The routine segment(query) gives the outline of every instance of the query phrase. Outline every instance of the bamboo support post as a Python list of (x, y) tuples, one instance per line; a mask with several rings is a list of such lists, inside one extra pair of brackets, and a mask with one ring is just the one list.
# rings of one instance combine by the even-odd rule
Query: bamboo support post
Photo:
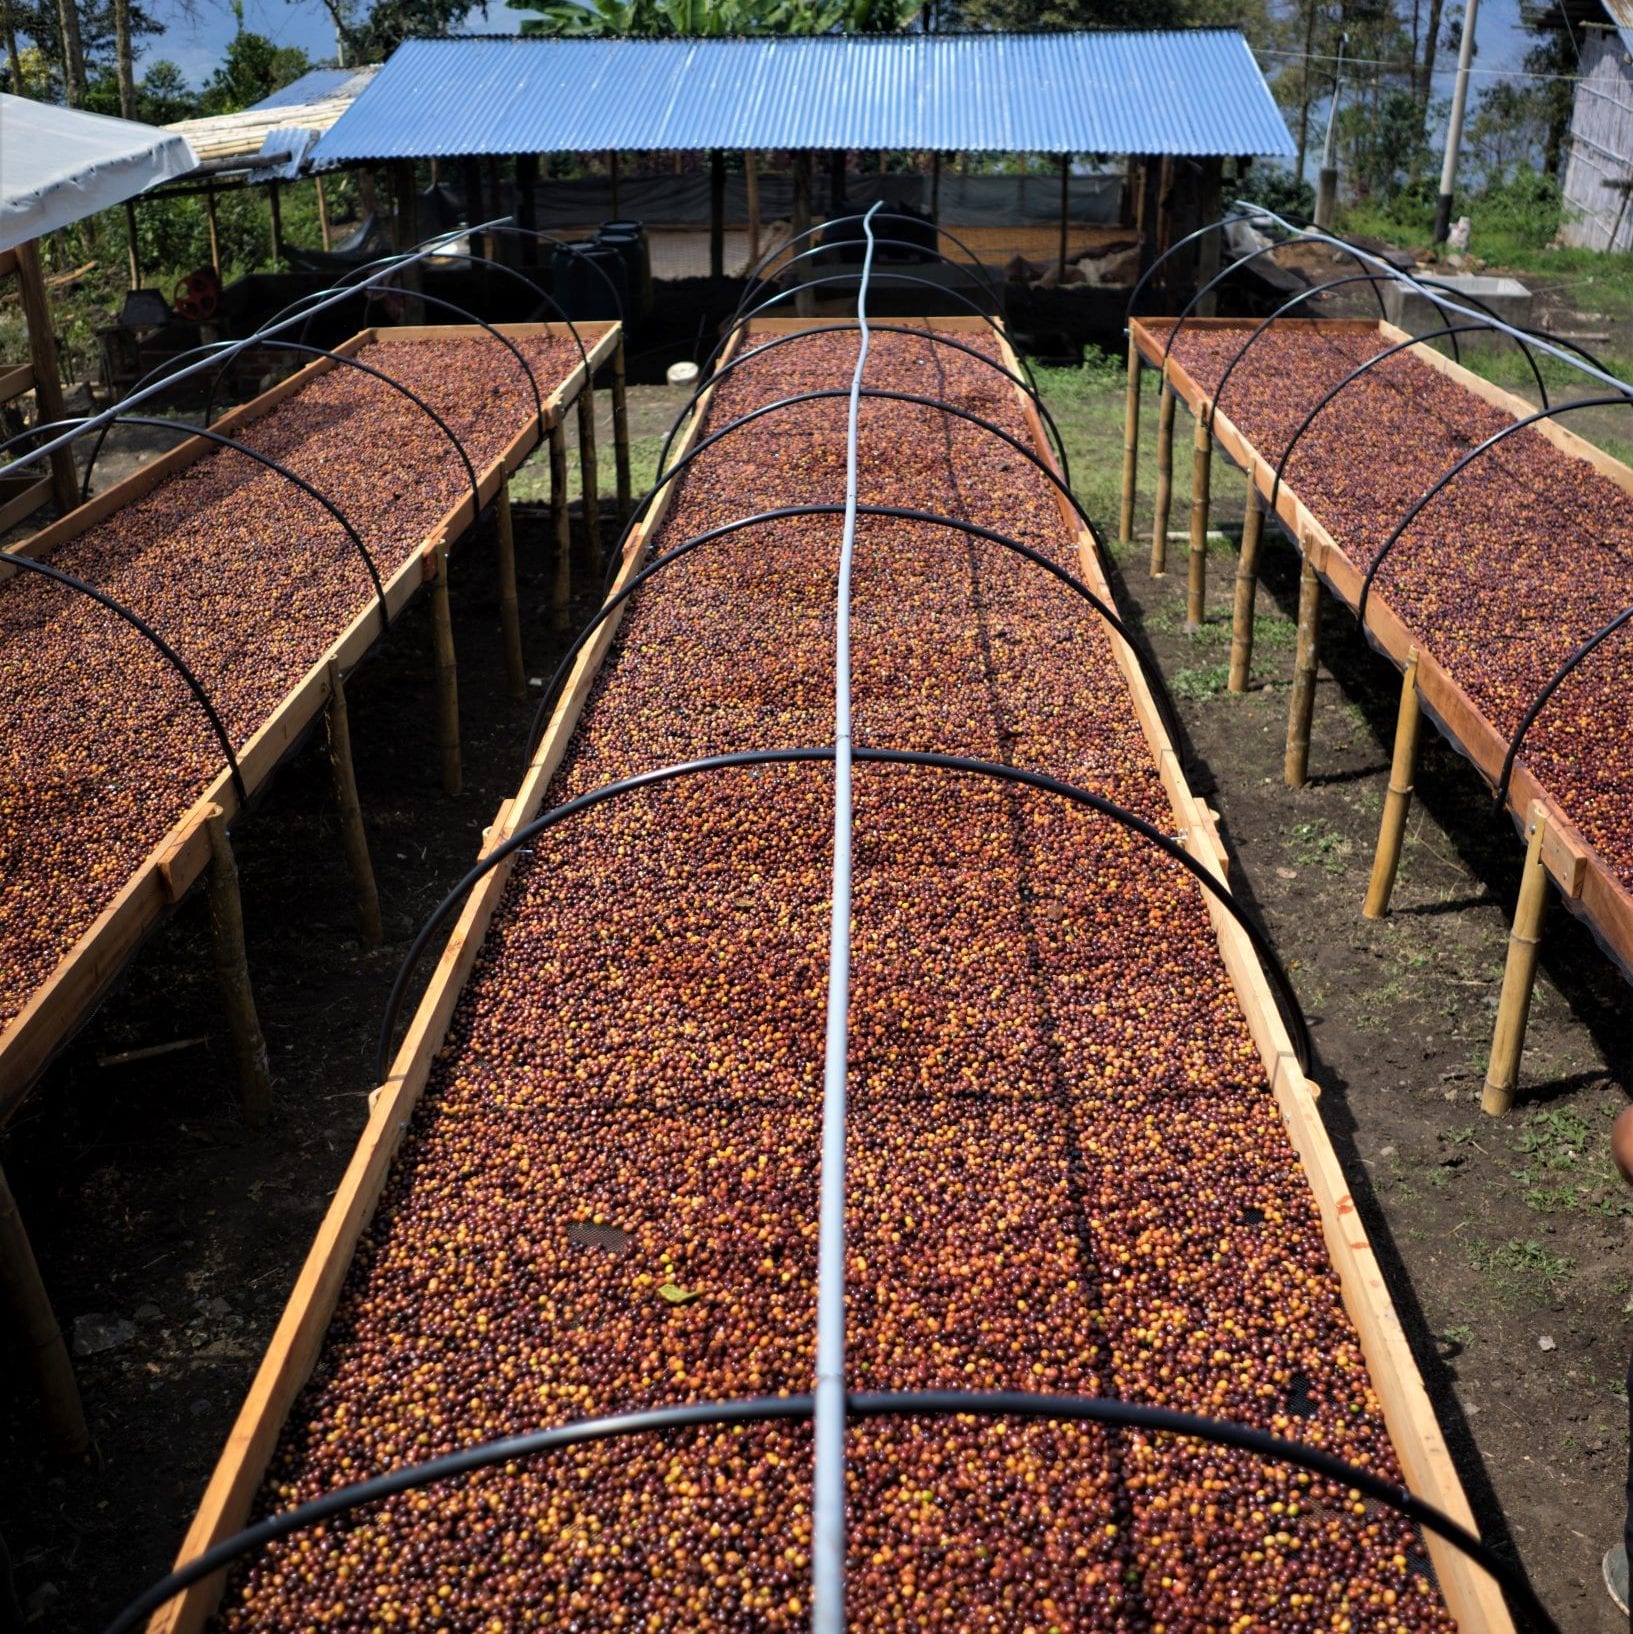
[(1547, 872), (1541, 856), (1547, 819), (1540, 802), (1532, 805), (1528, 820), (1528, 842), (1517, 905), (1509, 937), (1505, 970), (1482, 1100), (1482, 1111), (1500, 1117), (1510, 1109), (1515, 1094), (1534, 987), (1541, 933), (1547, 905)]
[(1207, 538), (1209, 519), (1211, 479), (1212, 440), (1206, 419), (1200, 412), (1197, 417), (1193, 453), (1192, 491), (1190, 512), (1186, 612), (1186, 629), (1193, 633), (1201, 628), (1205, 620)]
[[(316, 200), (322, 247), (326, 253), (332, 250), (332, 229), (329, 215), (324, 176), (320, 174), (315, 177)], [(473, 221), (480, 218), (470, 215), (467, 206), (467, 219)], [(212, 249), (214, 248), (212, 232)]]
[(570, 524), (568, 505), (568, 463), (564, 423), (558, 418), (549, 431), (549, 458), (553, 532), (556, 552), (556, 571), (552, 602), (552, 629), (561, 634), (569, 628), (572, 578)]
[(1130, 338), (1128, 349), (1124, 453), (1120, 518), (1118, 544), (1127, 545), (1132, 541), (1136, 494), (1141, 383), (1141, 361), (1136, 343)]
[[(60, 421), (65, 413), (61, 382), (61, 368), (49, 301), (46, 293), (36, 242), (29, 240), (15, 247), (19, 293), (26, 327), (38, 422)], [(63, 448), (49, 456), (53, 497), (60, 513), (66, 514), (79, 504), (78, 476), (71, 450)]]
[(1291, 692), (1284, 764), (1284, 782), (1291, 788), (1302, 788), (1306, 781), (1318, 664), (1322, 582), (1307, 556), (1302, 564), (1297, 629), (1297, 644)]
[(761, 222), (758, 180), (758, 154), (749, 150), (744, 157), (748, 223), (748, 238), (747, 267), (753, 267), (760, 257)]
[(577, 399), (577, 423), (584, 527), (588, 546), (587, 559), (592, 565), (600, 562), (601, 544), (599, 517), (599, 491), (594, 398), (590, 385), (588, 381)]
[(1159, 391), (1158, 430), (1156, 460), (1156, 487), (1153, 528), (1149, 570), (1152, 577), (1163, 577), (1166, 572), (1166, 555), (1172, 496), (1173, 437), (1177, 400), (1176, 394), (1164, 378)]
[(628, 521), (632, 505), (629, 426), (627, 408), (625, 348), (621, 331), (613, 355), (611, 393), (618, 508), (620, 526)]
[[(213, 183), (207, 183), (205, 191), (206, 216), (211, 265), (218, 281), (221, 275), (221, 263), (216, 198)], [(326, 223), (326, 214), (323, 203), (322, 181), (318, 181), (320, 221)], [(325, 231), (325, 250), (329, 248), (327, 231)]]
[(344, 851), (356, 893), (359, 936), (366, 948), (378, 947), (383, 939), (380, 905), (357, 788), (350, 741), (348, 710), (343, 677), (338, 663), (331, 659), (328, 665), (329, 698), (326, 711), (328, 755), (333, 776)]
[(259, 1128), (271, 1118), (272, 1091), (269, 1061), (250, 982), (238, 872), (223, 813), (216, 807), (207, 825), (212, 860), (206, 874), (213, 959), (225, 1009), (239, 1078), (242, 1111), (246, 1122)]
[(527, 693), (525, 667), (522, 643), (513, 523), (509, 485), (507, 479), (502, 481), (495, 502), (495, 517), (497, 537), (502, 641), (508, 686), (512, 699), (518, 702), (525, 700)]
[(54, 1453), (73, 1456), (87, 1450), (90, 1437), (76, 1380), (64, 1338), (53, 1311), (31, 1245), (4, 1173), (0, 1170), (0, 1309), (5, 1312), (4, 1327), (14, 1335), (34, 1384), (47, 1443)]
[(1235, 574), (1232, 637), (1227, 689), (1233, 693), (1244, 693), (1249, 686), (1254, 642), (1254, 621), (1264, 520), (1262, 504), (1251, 473), (1248, 477), (1242, 537)]
[(451, 796), (457, 796), (462, 790), (457, 673), (448, 578), (448, 561), (446, 545), (438, 545), (434, 552), (434, 578), (432, 588), (432, 618), (439, 749), (444, 791)]
[(1415, 646), (1408, 651), (1397, 718), (1390, 775), (1370, 881), (1363, 908), (1364, 918), (1378, 920), (1387, 914), (1398, 867), (1407, 817), (1411, 806), (1421, 714), (1416, 682), (1418, 659)]

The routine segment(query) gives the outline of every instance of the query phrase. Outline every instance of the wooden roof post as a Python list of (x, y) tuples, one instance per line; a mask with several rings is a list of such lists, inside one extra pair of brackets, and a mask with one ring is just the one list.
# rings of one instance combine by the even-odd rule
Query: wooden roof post
[[(15, 252), (22, 308), (24, 313), (39, 422), (60, 421), (64, 415), (59, 362), (56, 340), (35, 241), (31, 240), (16, 246)], [(65, 514), (78, 504), (78, 479), (71, 451), (65, 447), (49, 455), (53, 497), (59, 511)]]

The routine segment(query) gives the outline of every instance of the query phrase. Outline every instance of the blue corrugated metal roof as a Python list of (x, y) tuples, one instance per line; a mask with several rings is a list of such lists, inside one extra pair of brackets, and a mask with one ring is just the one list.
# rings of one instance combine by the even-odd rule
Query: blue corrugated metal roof
[(274, 110), (285, 107), (305, 106), (343, 97), (355, 97), (378, 71), (378, 64), (360, 67), (312, 69), (244, 111)]
[(314, 166), (389, 159), (613, 150), (927, 149), (978, 151), (1290, 156), (1295, 151), (1284, 122), (1241, 32), (1218, 29), (1175, 32), (858, 36), (698, 40), (460, 38), (406, 41), (314, 149)]

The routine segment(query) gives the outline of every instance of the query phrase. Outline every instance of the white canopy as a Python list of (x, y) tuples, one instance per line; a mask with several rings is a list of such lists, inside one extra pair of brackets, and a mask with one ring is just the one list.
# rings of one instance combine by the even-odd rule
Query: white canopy
[(186, 139), (151, 126), (0, 93), (0, 252), (127, 200), (152, 185), (191, 172), (198, 163)]

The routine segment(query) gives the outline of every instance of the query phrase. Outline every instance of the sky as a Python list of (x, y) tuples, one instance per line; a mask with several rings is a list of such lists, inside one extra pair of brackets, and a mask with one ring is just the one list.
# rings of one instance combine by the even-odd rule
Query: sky
[[(176, 0), (149, 0), (145, 7), (165, 28), (165, 33), (145, 44), (144, 60), (167, 58), (177, 63), (190, 83), (201, 84), (217, 66), (236, 26), (227, 0), (195, 0), (196, 17), (188, 18)], [(282, 44), (301, 47), (314, 61), (334, 61), (335, 34), (320, 0), (244, 0), (245, 26)], [(1481, 0), (1478, 14), (1475, 89), (1495, 71), (1517, 69), (1530, 42), (1519, 22), (1519, 0)], [(485, 12), (479, 8), (469, 15), (464, 28), (470, 32), (514, 33), (520, 18), (500, 0), (491, 0)], [(1442, 54), (1435, 90), (1449, 94), (1456, 55)]]

